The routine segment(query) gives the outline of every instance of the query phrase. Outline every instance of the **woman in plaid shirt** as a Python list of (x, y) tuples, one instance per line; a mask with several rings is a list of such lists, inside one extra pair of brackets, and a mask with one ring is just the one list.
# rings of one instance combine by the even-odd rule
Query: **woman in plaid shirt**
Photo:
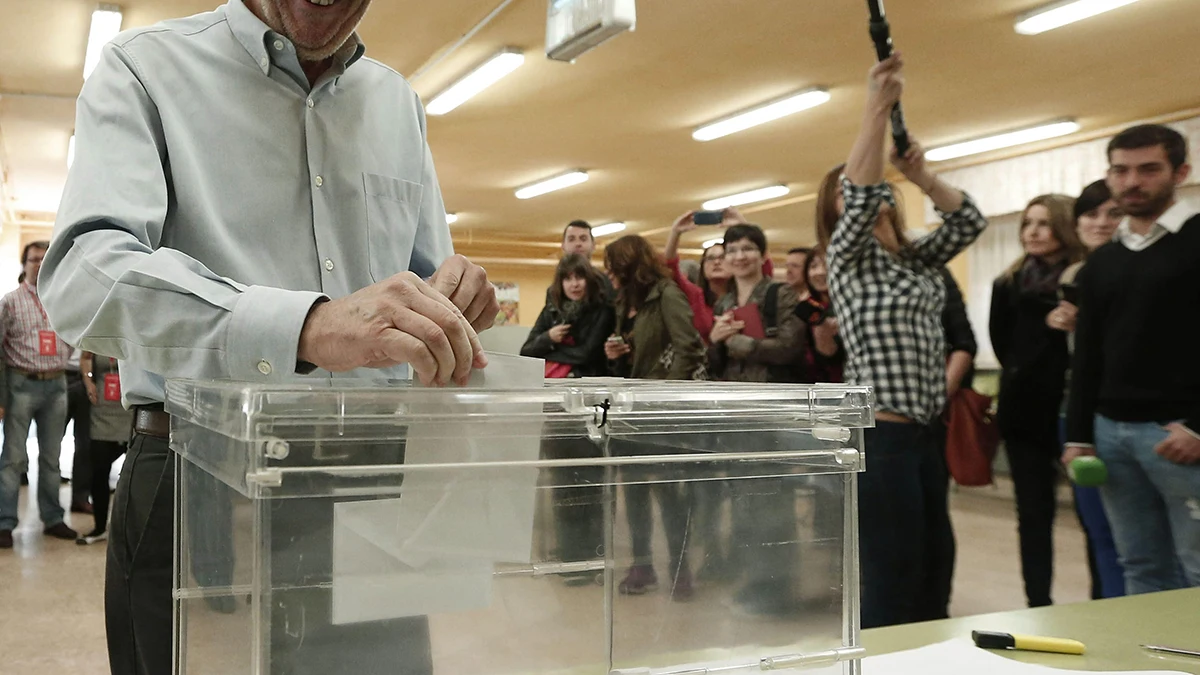
[(884, 179), (884, 150), (890, 110), (903, 92), (902, 60), (898, 54), (871, 69), (864, 122), (845, 168), (829, 172), (819, 194), (817, 219), (821, 243), (827, 246), (830, 291), (847, 353), (846, 382), (874, 386), (877, 404), (877, 425), (865, 435), (867, 470), (860, 478), (859, 496), (862, 584), (862, 627), (867, 628), (947, 617), (955, 543), (947, 505), (947, 474), (942, 456), (944, 439), (933, 424), (946, 405), (946, 354), (941, 317), (947, 294), (939, 270), (980, 235), (987, 223), (968, 196), (937, 179), (926, 167), (923, 151), (915, 142), (903, 158), (892, 152), (891, 163), (931, 199), (945, 223), (933, 233), (911, 242), (905, 237), (903, 213)]

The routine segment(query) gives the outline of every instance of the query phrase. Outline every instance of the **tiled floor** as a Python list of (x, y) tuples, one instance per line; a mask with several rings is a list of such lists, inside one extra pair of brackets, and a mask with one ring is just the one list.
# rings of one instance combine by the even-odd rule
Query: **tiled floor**
[[(22, 493), (25, 515), (13, 551), (0, 551), (0, 673), (16, 675), (39, 673), (69, 673), (83, 675), (107, 673), (105, 656), (102, 597), (105, 550), (103, 544), (86, 547), (42, 537), (34, 506), (28, 503), (27, 490)], [(1010, 486), (958, 491), (953, 497), (953, 513), (958, 541), (958, 568), (952, 612), (957, 616), (1021, 608), (1024, 602), (1019, 573), (1015, 524)], [(1058, 522), (1055, 600), (1061, 603), (1081, 602), (1087, 598), (1088, 581), (1082, 533), (1072, 511), (1064, 507)], [(91, 517), (75, 515), (69, 520), (77, 530), (92, 526)], [(62, 489), (63, 502), (69, 498), (69, 488)]]

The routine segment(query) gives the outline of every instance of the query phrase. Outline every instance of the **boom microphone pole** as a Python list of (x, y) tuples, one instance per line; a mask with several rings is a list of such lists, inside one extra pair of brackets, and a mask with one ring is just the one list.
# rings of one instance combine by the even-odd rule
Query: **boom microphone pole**
[[(870, 34), (873, 41), (879, 62), (885, 60), (893, 54), (893, 46), (890, 34), (890, 27), (885, 16), (882, 0), (867, 0), (870, 16)], [(902, 110), (898, 101), (891, 110), (890, 117), (892, 129), (893, 141), (898, 154), (902, 157), (910, 147), (910, 143)]]

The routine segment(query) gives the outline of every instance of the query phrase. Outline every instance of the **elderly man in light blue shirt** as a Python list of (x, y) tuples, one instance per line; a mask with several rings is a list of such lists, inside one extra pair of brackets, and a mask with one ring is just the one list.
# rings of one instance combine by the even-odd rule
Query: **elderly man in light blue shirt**
[(109, 561), (107, 614), (111, 669), (116, 675), (170, 672), (172, 471), (162, 404), (165, 378), (221, 378), (268, 383), (303, 377), (356, 377), (373, 368), (396, 378), (409, 366), (425, 384), (464, 382), (471, 368), (487, 365), (475, 331), (490, 326), (499, 308), (483, 269), (453, 254), (420, 100), (398, 73), (364, 56), (365, 47), (354, 32), (372, 0), (232, 0), (215, 11), (123, 33), (107, 46), (79, 99), (76, 124), (77, 150), (42, 273), (42, 296), (53, 325), (70, 345), (120, 360), (124, 399), (138, 419), (115, 503)]

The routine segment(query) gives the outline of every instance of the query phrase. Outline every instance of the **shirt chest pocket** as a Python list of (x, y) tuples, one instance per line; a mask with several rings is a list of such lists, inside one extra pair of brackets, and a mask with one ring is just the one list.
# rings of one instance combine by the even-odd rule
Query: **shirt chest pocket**
[(369, 269), (372, 279), (378, 283), (396, 274), (408, 270), (412, 255), (423, 188), (417, 183), (375, 174), (363, 173), (365, 206), (367, 217)]

